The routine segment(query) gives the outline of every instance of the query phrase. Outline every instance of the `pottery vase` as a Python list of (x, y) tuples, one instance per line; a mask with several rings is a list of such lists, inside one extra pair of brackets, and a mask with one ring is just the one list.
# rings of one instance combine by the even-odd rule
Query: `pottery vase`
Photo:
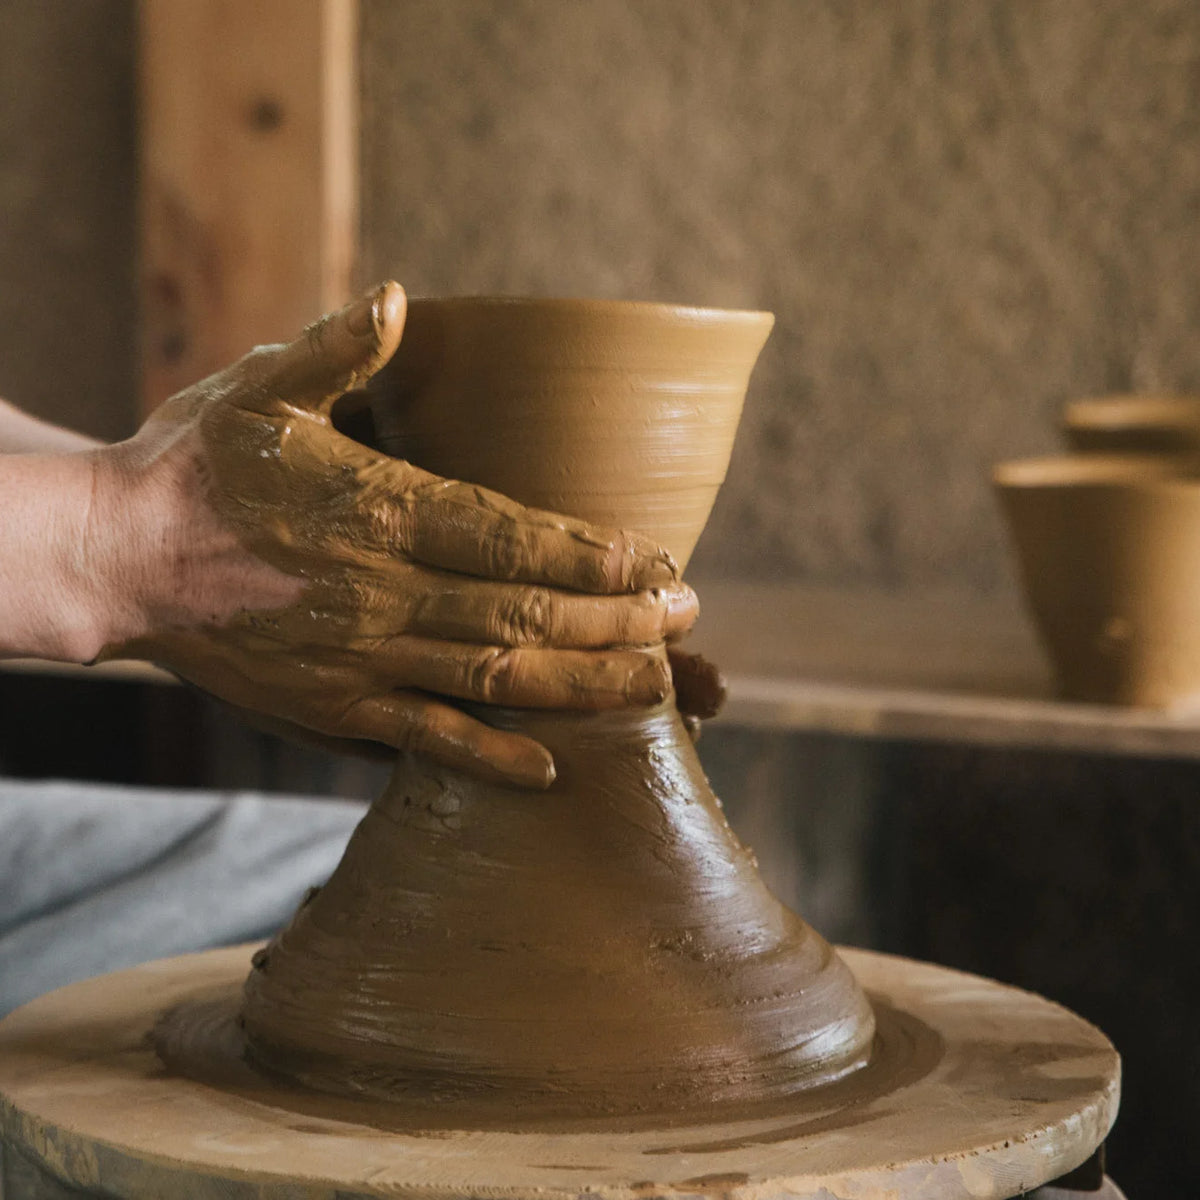
[(1071, 401), (1063, 408), (1062, 432), (1070, 448), (1079, 453), (1168, 455), (1195, 458), (1200, 457), (1200, 400), (1195, 397), (1129, 394), (1087, 398)]
[(1187, 459), (1169, 455), (1083, 455), (1018, 460), (997, 465), (993, 477), (1008, 525), (1029, 610), (1055, 671), (1060, 695), (1067, 700), (1167, 709), (1200, 705), (1200, 479)]
[[(533, 736), (553, 753), (558, 778), (546, 793), (483, 783), (416, 757), (402, 755), (386, 791), (365, 816), (333, 877), (269, 946), (246, 983), (243, 1018), (251, 1057), (260, 1067), (317, 1089), (392, 1101), (436, 1123), (525, 1127), (548, 1121), (737, 1111), (839, 1078), (868, 1059), (874, 1027), (871, 1008), (848, 970), (824, 939), (772, 896), (722, 814), (671, 698), (651, 710), (585, 714), (474, 707), (480, 719)], [(724, 478), (751, 370), (773, 323), (770, 315), (629, 303), (480, 299), (412, 300), (402, 346), (371, 386), (378, 444), (432, 472), (494, 488), (526, 504), (653, 536), (685, 566)]]

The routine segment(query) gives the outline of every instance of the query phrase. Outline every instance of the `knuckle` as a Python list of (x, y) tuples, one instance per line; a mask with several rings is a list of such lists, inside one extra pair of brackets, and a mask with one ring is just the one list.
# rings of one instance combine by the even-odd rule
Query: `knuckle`
[(529, 533), (522, 529), (515, 521), (508, 519), (501, 523), (484, 542), (482, 558), (488, 573), (492, 578), (508, 581), (519, 579), (526, 575), (532, 559)]
[(325, 734), (337, 735), (345, 728), (351, 719), (346, 706), (332, 705), (325, 701), (307, 697), (295, 703), (291, 715), (294, 720), (306, 727)]
[(420, 755), (428, 755), (433, 742), (426, 708), (406, 702), (407, 693), (401, 692), (377, 699), (363, 698), (351, 707), (361, 707), (359, 714), (353, 718), (357, 725), (369, 725), (370, 732), (357, 734), (389, 745), (400, 751)]
[(314, 698), (307, 699), (305, 706), (306, 716), (311, 727), (321, 732), (335, 736), (349, 734), (359, 726), (362, 715), (362, 701), (348, 697)]
[(317, 359), (322, 355), (333, 318), (339, 314), (333, 313), (327, 313), (309, 324), (302, 332), (300, 339), (312, 359)]
[(284, 358), (287, 347), (281, 344), (260, 344), (251, 349), (236, 365), (238, 381), (242, 388), (259, 397), (271, 394), (278, 385), (283, 366)]
[(476, 657), (471, 668), (468, 689), (472, 695), (486, 703), (499, 703), (512, 694), (517, 674), (518, 659), (512, 650), (495, 648)]
[(262, 376), (271, 373), (278, 365), (284, 347), (279, 344), (256, 344), (241, 360), (250, 373)]
[(497, 642), (512, 647), (543, 646), (552, 640), (557, 622), (553, 597), (547, 588), (533, 587), (524, 589), (508, 598), (500, 607), (493, 624), (492, 635)]
[(410, 506), (400, 503), (373, 501), (363, 497), (368, 534), (374, 545), (388, 551), (403, 551), (408, 549), (412, 543), (413, 515)]
[(618, 614), (617, 623), (621, 644), (643, 644), (661, 638), (666, 626), (668, 609), (665, 597), (659, 591), (648, 591), (623, 599), (616, 600)]
[(405, 753), (429, 756), (433, 746), (437, 739), (427, 720), (407, 713), (399, 717), (395, 730), (395, 747)]

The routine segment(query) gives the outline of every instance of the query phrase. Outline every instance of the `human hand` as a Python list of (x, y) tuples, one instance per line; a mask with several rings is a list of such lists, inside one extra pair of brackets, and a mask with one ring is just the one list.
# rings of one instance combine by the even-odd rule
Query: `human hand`
[(658, 702), (671, 690), (668, 666), (659, 644), (684, 632), (696, 617), (696, 602), (667, 553), (648, 539), (531, 509), (475, 485), (445, 480), (344, 437), (331, 423), (333, 402), (376, 372), (399, 345), (405, 314), (404, 292), (393, 282), (319, 322), (290, 344), (257, 348), (238, 363), (168, 400), (130, 441), (96, 452), (94, 500), (88, 526), (96, 576), (113, 600), (114, 635), (100, 657), (143, 657), (156, 661), (234, 705), (268, 713), (328, 737), (365, 739), (417, 752), (486, 778), (546, 787), (554, 778), (551, 756), (536, 741), (481, 723), (441, 697), (521, 707), (596, 709)]

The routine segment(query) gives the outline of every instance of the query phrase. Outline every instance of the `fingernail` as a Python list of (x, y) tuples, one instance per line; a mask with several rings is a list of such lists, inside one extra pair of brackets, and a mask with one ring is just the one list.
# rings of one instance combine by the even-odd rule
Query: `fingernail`
[(687, 620), (695, 621), (699, 614), (699, 608), (698, 599), (694, 591), (688, 585), (684, 584), (676, 588), (667, 589), (667, 625), (670, 629)]
[(387, 328), (398, 319), (406, 302), (404, 290), (392, 280), (375, 288), (348, 307), (346, 311), (345, 323), (348, 330), (353, 336), (364, 337), (379, 329)]
[(381, 328), (388, 328), (405, 314), (407, 303), (406, 294), (401, 286), (395, 281), (388, 281), (381, 290), (377, 299), (377, 318)]
[(522, 755), (521, 761), (512, 764), (508, 773), (513, 782), (520, 786), (541, 790), (547, 789), (556, 779), (556, 770), (552, 755), (543, 747), (537, 745)]

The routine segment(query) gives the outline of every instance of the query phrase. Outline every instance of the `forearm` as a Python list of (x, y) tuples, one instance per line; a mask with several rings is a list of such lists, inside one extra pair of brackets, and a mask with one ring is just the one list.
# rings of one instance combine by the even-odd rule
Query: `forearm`
[(90, 437), (49, 423), (33, 416), (0, 399), (0, 454), (66, 454), (98, 447), (102, 443)]
[(0, 622), (0, 658), (37, 657), (70, 662), (89, 662), (103, 646), (106, 633), (89, 560), (88, 523), (93, 484), (93, 455), (68, 453), (55, 455), (0, 454)]

